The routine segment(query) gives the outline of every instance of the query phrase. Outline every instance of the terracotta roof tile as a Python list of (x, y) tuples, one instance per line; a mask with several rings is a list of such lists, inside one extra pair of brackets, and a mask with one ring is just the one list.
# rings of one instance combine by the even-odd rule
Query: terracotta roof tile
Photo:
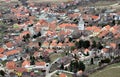
[(46, 62), (35, 62), (35, 65), (40, 66), (45, 66), (46, 64)]
[(6, 63), (6, 68), (9, 69), (15, 69), (16, 67), (16, 63), (14, 61), (10, 61)]
[(95, 15), (91, 16), (91, 18), (95, 20), (99, 18), (99, 16), (93, 16)]
[(57, 46), (62, 47), (63, 45), (60, 41)]
[(30, 34), (30, 32), (28, 31), (24, 31), (20, 34), (20, 38), (21, 38), (25, 35)]
[(10, 48), (14, 45), (10, 42), (9, 42), (5, 44), (7, 45), (6, 46), (9, 48)]
[(115, 49), (117, 45), (114, 43), (110, 43), (110, 46)]
[(105, 54), (106, 52), (107, 54), (108, 50), (107, 48), (103, 48), (102, 50)]
[(0, 53), (3, 53), (4, 52), (4, 48), (0, 47)]
[(19, 73), (27, 72), (27, 69), (25, 68), (17, 67), (15, 68), (16, 72), (21, 72)]
[(0, 54), (0, 58), (3, 58), (5, 55), (4, 54)]
[(26, 60), (22, 63), (22, 67), (25, 67), (26, 65), (30, 66), (30, 61)]
[(34, 57), (39, 57), (40, 53), (39, 55), (39, 52), (35, 51), (37, 52), (34, 52)]
[(11, 50), (4, 53), (6, 54), (4, 55), (8, 56), (13, 55), (17, 53), (19, 53), (19, 51), (17, 50)]

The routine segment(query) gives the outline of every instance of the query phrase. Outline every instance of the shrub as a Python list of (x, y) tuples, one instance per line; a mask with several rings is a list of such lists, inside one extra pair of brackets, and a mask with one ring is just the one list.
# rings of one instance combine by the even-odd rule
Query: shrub
[(110, 63), (111, 60), (109, 58), (105, 58), (107, 59), (101, 60), (101, 63)]

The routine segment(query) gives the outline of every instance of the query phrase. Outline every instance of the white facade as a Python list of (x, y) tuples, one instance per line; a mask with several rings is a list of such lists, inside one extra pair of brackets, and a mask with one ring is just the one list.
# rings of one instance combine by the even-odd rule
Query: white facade
[(78, 29), (80, 30), (84, 30), (85, 29), (84, 24), (83, 18), (81, 16), (78, 24)]

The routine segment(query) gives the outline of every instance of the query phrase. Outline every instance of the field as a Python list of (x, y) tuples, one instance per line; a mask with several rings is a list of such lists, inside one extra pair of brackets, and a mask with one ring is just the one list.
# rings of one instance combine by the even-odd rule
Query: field
[(120, 77), (120, 63), (116, 63), (118, 64), (114, 64), (107, 67), (102, 70), (99, 71), (89, 76), (92, 77)]

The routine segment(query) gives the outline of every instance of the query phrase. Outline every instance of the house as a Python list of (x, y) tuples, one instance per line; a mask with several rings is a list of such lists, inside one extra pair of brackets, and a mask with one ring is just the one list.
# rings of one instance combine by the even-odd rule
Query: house
[(41, 47), (44, 48), (48, 48), (49, 46), (49, 42), (45, 41), (44, 41)]
[(8, 61), (6, 64), (6, 68), (10, 70), (14, 70), (16, 67), (16, 63), (13, 61)]
[(11, 56), (12, 55), (18, 54), (20, 51), (15, 49), (14, 50), (10, 50), (4, 53), (7, 57)]
[(40, 52), (36, 52), (38, 51), (34, 52), (34, 57), (36, 58), (40, 57)]
[(30, 61), (26, 60), (24, 60), (23, 64), (22, 62), (22, 67), (29, 67), (30, 65)]
[(57, 43), (53, 42), (50, 44), (50, 49), (55, 48), (57, 47)]
[(34, 63), (36, 64), (34, 65), (27, 66), (24, 68), (29, 69), (37, 69), (46, 70), (49, 64), (50, 63), (42, 62), (38, 62), (40, 61)]
[(59, 48), (64, 48), (63, 44), (60, 42), (57, 44), (58, 49)]
[(0, 47), (0, 53), (3, 53), (5, 49), (2, 47)]
[(103, 58), (109, 58), (110, 57), (109, 50), (108, 48), (103, 48), (101, 51), (101, 52), (103, 56)]
[(4, 45), (3, 46), (4, 49), (12, 50), (14, 47), (12, 42), (9, 42)]
[(3, 61), (7, 59), (7, 56), (3, 54), (0, 54), (0, 60), (2, 60)]

